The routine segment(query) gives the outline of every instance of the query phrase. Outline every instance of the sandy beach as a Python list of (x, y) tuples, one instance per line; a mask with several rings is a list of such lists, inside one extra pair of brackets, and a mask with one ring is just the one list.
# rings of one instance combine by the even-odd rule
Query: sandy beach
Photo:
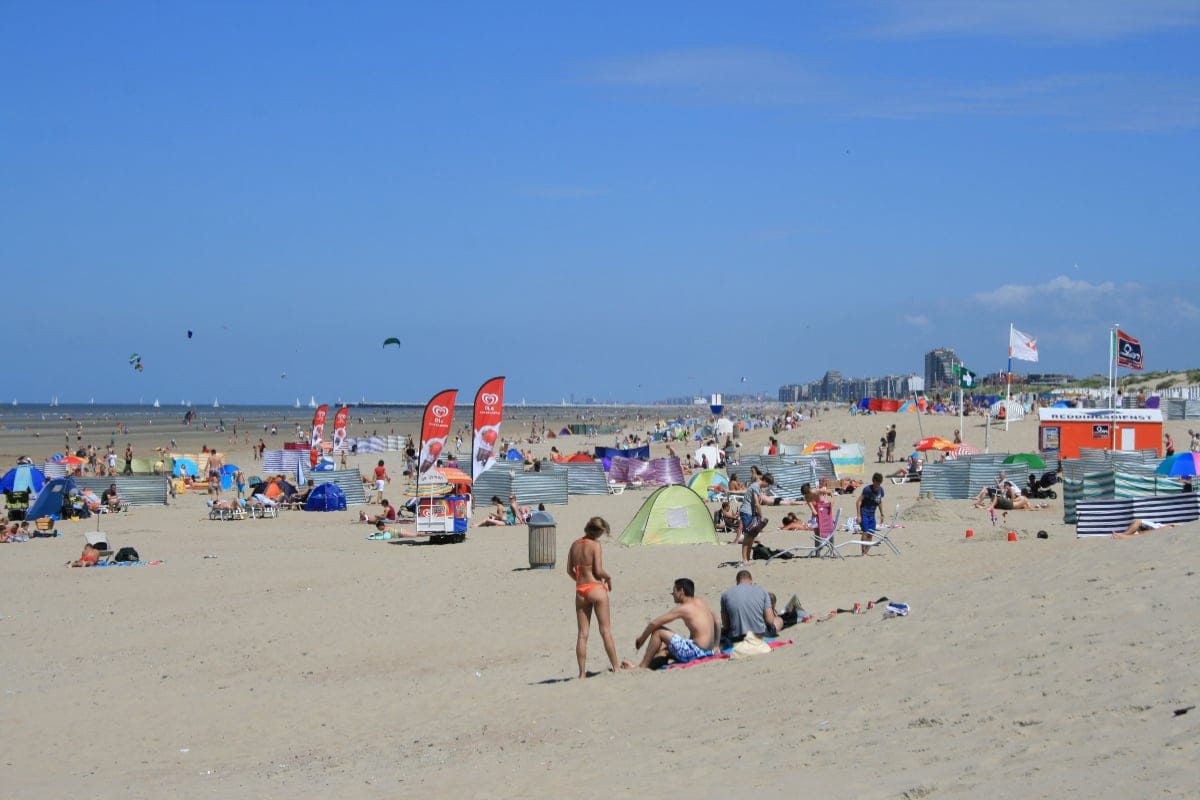
[[(754, 564), (754, 579), (783, 599), (795, 593), (814, 616), (884, 597), (911, 604), (910, 616), (885, 620), (879, 609), (789, 628), (794, 643), (765, 656), (680, 670), (609, 674), (598, 634), (591, 638), (588, 680), (575, 679), (573, 582), (565, 571), (567, 548), (593, 514), (609, 520), (614, 536), (603, 541), (606, 566), (613, 576), (612, 613), (620, 658), (635, 659), (634, 640), (648, 620), (668, 609), (672, 580), (689, 576), (712, 605), (734, 580), (734, 544), (624, 548), (615, 541), (649, 492), (572, 499), (549, 509), (558, 522), (556, 570), (529, 570), (526, 527), (473, 529), (464, 545), (369, 541), (356, 513), (285, 512), (277, 519), (210, 522), (201, 493), (100, 519), (112, 547), (133, 546), (156, 566), (66, 570), (96, 520), (58, 523), (62, 537), (0, 546), (0, 729), (6, 733), (0, 781), (5, 798), (537, 797), (683, 793), (690, 797), (794, 797), (799, 790), (830, 798), (1195, 797), (1200, 748), (1200, 710), (1175, 715), (1200, 699), (1200, 540), (1197, 522), (1129, 540), (1077, 540), (1056, 499), (1046, 511), (1013, 512), (998, 526), (968, 501), (918, 500), (918, 485), (888, 485), (885, 510), (901, 503), (903, 527), (893, 532), (903, 554)], [(829, 412), (779, 436), (786, 445), (824, 439), (865, 443), (868, 475), (874, 468), (874, 444), (893, 421), (903, 445), (923, 435), (951, 436), (958, 418)], [(142, 453), (175, 437), (181, 454), (218, 440), (212, 432), (174, 428), (133, 434)], [(4, 431), (0, 441), (6, 466), (23, 453), (42, 459), (54, 444), (27, 431)], [(991, 451), (1034, 450), (1035, 419), (990, 431)], [(534, 454), (613, 443), (607, 438), (542, 441)], [(774, 532), (775, 519), (760, 539), (774, 548), (800, 543), (806, 534)], [(969, 420), (963, 438), (982, 447), (981, 423)], [(1176, 442), (1187, 443), (1188, 422), (1167, 422)], [(760, 448), (769, 430), (745, 435), (745, 448)], [(351, 458), (365, 473), (378, 456)]]

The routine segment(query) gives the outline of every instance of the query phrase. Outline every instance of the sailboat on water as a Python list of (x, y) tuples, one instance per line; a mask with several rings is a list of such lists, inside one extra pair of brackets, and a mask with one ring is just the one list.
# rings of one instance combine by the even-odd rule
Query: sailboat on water
[(59, 401), (57, 395), (56, 395), (54, 396), (53, 396), (51, 401), (49, 405), (52, 407), (56, 407), (59, 405)]
[(300, 407), (301, 409), (301, 403), (298, 397), (295, 400), (295, 408), (299, 409)]
[(310, 400), (308, 406), (313, 409), (317, 408), (317, 403), (314, 396), (310, 396)]
[(154, 401), (153, 406), (155, 408), (160, 408), (160, 403), (158, 398), (157, 397)]
[(220, 406), (218, 401), (215, 397), (212, 407), (215, 408), (220, 408)]

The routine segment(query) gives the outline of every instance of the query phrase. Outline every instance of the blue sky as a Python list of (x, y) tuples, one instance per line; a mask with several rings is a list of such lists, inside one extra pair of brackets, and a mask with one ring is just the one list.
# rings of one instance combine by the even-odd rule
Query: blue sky
[[(979, 373), (1004, 369), (1009, 323), (1039, 339), (1039, 372), (1104, 373), (1111, 323), (1142, 339), (1148, 370), (1197, 367), (1200, 231), (1200, 4), (1175, 0), (852, 1), (740, 5), (705, 3), (5, 3), (0, 8), (0, 262), (7, 277), (8, 335), (25, 361), (4, 387), (18, 398), (270, 402), (342, 397), (422, 401), (446, 386), (470, 395), (487, 376), (507, 374), (509, 399), (556, 403), (563, 395), (629, 402), (712, 391), (765, 391), (838, 369), (847, 375), (921, 372), (925, 350), (950, 345)], [(131, 352), (142, 354), (144, 372), (127, 367)], [(380, 347), (388, 335), (403, 339), (401, 349)]]

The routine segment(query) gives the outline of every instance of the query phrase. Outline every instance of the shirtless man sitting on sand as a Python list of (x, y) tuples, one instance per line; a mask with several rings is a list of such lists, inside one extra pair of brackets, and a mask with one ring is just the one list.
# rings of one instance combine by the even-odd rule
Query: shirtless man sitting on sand
[[(694, 596), (694, 582), (686, 577), (675, 580), (672, 591), (675, 607), (650, 622), (636, 640), (635, 647), (639, 650), (644, 643), (647, 649), (639, 666), (629, 661), (622, 662), (621, 669), (651, 668), (657, 660), (660, 664), (670, 658), (680, 663), (684, 663), (713, 655), (719, 642), (720, 628), (719, 619), (705, 600)], [(685, 638), (665, 626), (674, 620), (682, 620), (688, 629), (689, 637)]]

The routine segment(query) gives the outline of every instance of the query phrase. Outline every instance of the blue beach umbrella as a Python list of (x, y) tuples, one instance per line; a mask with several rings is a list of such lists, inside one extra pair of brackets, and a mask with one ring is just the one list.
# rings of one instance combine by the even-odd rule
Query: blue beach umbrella
[(1155, 474), (1178, 477), (1191, 477), (1200, 474), (1200, 454), (1189, 452), (1183, 452), (1164, 458), (1155, 470)]

